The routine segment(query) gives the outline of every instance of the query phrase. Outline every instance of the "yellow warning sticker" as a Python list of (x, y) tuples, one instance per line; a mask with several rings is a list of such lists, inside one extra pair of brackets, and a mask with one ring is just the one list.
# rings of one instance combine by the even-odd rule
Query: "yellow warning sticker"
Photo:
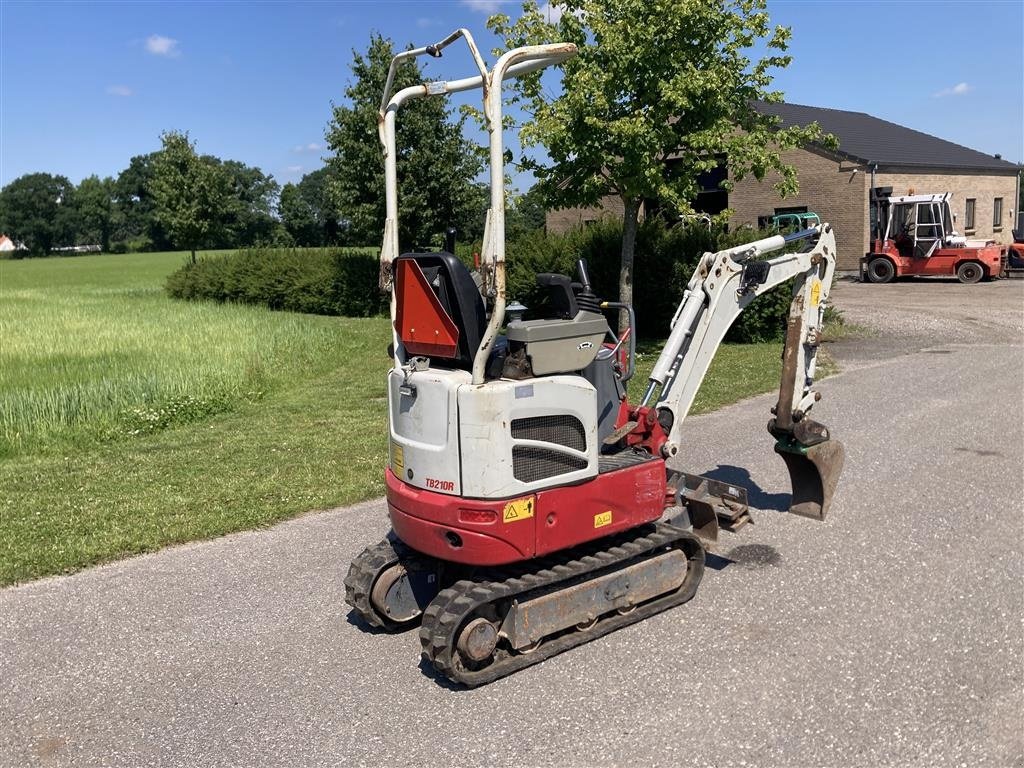
[(503, 513), (503, 522), (507, 523), (514, 522), (534, 517), (535, 507), (535, 498), (531, 496), (525, 498), (517, 499), (509, 502), (505, 505)]
[(607, 526), (612, 523), (612, 511), (609, 510), (595, 515), (594, 518), (594, 529)]
[(391, 458), (392, 472), (397, 476), (401, 476), (404, 471), (404, 452), (402, 446), (392, 441), (391, 446)]
[(821, 290), (821, 280), (814, 279), (812, 283), (810, 298), (812, 307), (816, 307), (819, 305)]

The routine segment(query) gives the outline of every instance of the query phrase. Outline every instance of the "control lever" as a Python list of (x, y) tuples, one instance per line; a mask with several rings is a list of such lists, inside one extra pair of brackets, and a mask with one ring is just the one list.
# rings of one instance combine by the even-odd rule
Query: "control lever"
[(601, 303), (597, 296), (593, 293), (587, 264), (585, 259), (581, 258), (577, 261), (577, 271), (581, 288), (576, 295), (576, 300), (578, 308), (582, 311), (600, 313), (601, 309)]

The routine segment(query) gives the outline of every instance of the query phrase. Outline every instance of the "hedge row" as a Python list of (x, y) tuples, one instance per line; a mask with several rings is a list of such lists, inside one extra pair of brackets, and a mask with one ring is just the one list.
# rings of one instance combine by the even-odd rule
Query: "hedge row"
[[(223, 257), (208, 258), (186, 265), (169, 277), (166, 290), (174, 298), (240, 302), (262, 305), (272, 309), (330, 315), (367, 316), (387, 312), (387, 300), (377, 289), (378, 265), (376, 257), (362, 252), (339, 249), (248, 249)], [(639, 227), (636, 246), (634, 298), (639, 336), (658, 339), (668, 335), (669, 325), (699, 255), (763, 236), (749, 230), (737, 235), (693, 228), (667, 227), (659, 222), (646, 222)], [(534, 280), (538, 272), (554, 272), (575, 276), (576, 259), (586, 257), (596, 293), (605, 298), (617, 298), (622, 225), (600, 223), (565, 235), (550, 235), (537, 231), (507, 245), (508, 297), (534, 308), (542, 306), (545, 298)], [(739, 342), (757, 342), (781, 339), (790, 293), (789, 286), (782, 286), (751, 303), (726, 338)], [(459, 256), (469, 262), (473, 247), (461, 246)]]
[[(668, 227), (657, 220), (639, 225), (635, 249), (633, 305), (636, 311), (639, 337), (655, 339), (668, 337), (672, 319), (700, 255), (765, 237), (768, 233), (745, 229), (732, 233), (693, 227)], [(537, 232), (508, 245), (508, 296), (530, 306), (543, 302), (542, 291), (536, 286), (534, 275), (539, 272), (555, 272), (575, 276), (577, 258), (586, 258), (595, 292), (602, 298), (617, 298), (622, 232), (621, 223), (599, 222), (562, 236)], [(728, 341), (746, 343), (782, 340), (791, 294), (790, 285), (782, 285), (753, 301), (738, 319), (727, 336)]]
[(265, 306), (271, 309), (326, 315), (362, 317), (380, 314), (387, 310), (387, 299), (377, 290), (379, 263), (376, 257), (360, 251), (326, 248), (322, 249), (245, 249), (226, 256), (202, 258), (194, 264), (187, 264), (168, 277), (166, 291), (172, 298), (246, 303)]

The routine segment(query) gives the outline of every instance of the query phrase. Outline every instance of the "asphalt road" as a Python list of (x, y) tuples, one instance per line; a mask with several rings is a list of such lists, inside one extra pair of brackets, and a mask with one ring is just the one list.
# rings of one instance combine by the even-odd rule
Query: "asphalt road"
[(695, 601), (478, 690), (445, 688), (419, 667), (417, 636), (369, 634), (347, 618), (342, 581), (349, 559), (388, 529), (381, 502), (306, 516), (270, 529), (192, 545), (0, 591), (0, 765), (174, 765), (197, 766), (403, 765), (1024, 766), (1024, 494), (1022, 405), (1024, 281), (991, 285), (840, 285), (834, 295), (850, 319), (882, 329), (876, 338), (835, 345), (844, 372), (822, 384), (824, 399), (815, 412), (847, 446), (847, 465), (828, 521), (821, 523), (785, 515), (788, 481), (764, 428), (772, 398), (759, 397), (688, 422), (680, 467), (748, 483), (757, 523), (723, 539)]

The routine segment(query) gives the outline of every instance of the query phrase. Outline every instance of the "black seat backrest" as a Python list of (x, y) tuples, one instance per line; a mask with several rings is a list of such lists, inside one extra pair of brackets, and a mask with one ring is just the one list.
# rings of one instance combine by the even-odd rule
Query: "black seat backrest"
[(572, 281), (568, 276), (552, 273), (538, 273), (535, 278), (537, 285), (547, 289), (550, 308), (556, 318), (565, 319), (573, 319), (579, 311), (576, 298), (572, 289)]
[(416, 262), (447, 313), (459, 330), (459, 337), (455, 359), (447, 359), (453, 367), (471, 370), (476, 352), (486, 329), (487, 321), (483, 299), (467, 267), (450, 252), (410, 253), (399, 256), (395, 261), (408, 260)]

